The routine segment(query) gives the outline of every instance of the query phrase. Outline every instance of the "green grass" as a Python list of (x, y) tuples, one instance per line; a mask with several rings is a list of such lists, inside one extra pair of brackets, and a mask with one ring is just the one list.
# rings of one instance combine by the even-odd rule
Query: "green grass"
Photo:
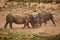
[(3, 30), (5, 31), (0, 30), (0, 40), (48, 40), (46, 39), (51, 40), (59, 40), (60, 39), (60, 35), (55, 36), (51, 36), (47, 37), (48, 36), (42, 36), (44, 35), (37, 33), (39, 34), (34, 33), (34, 34), (27, 33), (23, 31), (22, 33), (22, 31), (16, 32), (18, 31), (7, 30)]
[(20, 31), (22, 32), (18, 31), (20, 32), (9, 30), (3, 30), (5, 31), (0, 30), (0, 40), (39, 40), (45, 38), (40, 34), (33, 34), (27, 33), (23, 31), (24, 32)]

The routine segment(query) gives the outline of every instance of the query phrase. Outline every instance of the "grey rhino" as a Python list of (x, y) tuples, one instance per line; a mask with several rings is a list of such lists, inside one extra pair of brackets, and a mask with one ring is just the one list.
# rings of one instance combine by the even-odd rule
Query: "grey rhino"
[(33, 21), (33, 16), (30, 14), (23, 13), (25, 14), (22, 13), (18, 14), (13, 14), (11, 13), (7, 15), (6, 18), (6, 22), (4, 28), (6, 28), (9, 23), (9, 25), (12, 29), (12, 25), (13, 23), (20, 24), (24, 24), (24, 28), (23, 26), (24, 29), (27, 25), (29, 29), (30, 27), (29, 28), (29, 23), (33, 26), (34, 26)]
[(45, 24), (45, 26), (50, 19), (55, 26), (57, 25), (55, 24), (53, 14), (51, 12), (47, 12), (45, 11), (41, 13), (38, 13), (34, 18), (35, 25), (41, 24), (39, 25), (41, 26), (44, 22)]

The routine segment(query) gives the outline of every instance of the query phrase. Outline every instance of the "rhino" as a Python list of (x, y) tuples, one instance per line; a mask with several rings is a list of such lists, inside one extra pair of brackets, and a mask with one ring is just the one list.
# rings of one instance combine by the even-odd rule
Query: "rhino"
[(15, 14), (9, 13), (6, 17), (6, 22), (4, 26), (5, 30), (7, 26), (9, 23), (10, 28), (14, 28), (12, 26), (13, 23), (18, 24), (24, 24), (24, 28), (23, 26), (24, 29), (27, 25), (29, 29), (30, 28), (29, 23), (33, 26), (34, 26), (33, 21), (33, 16), (30, 14), (25, 13)]
[(45, 26), (50, 19), (54, 25), (55, 26), (57, 25), (55, 24), (53, 14), (51, 12), (43, 11), (45, 12), (38, 13), (34, 18), (35, 25), (41, 24), (40, 25), (40, 26), (44, 23)]

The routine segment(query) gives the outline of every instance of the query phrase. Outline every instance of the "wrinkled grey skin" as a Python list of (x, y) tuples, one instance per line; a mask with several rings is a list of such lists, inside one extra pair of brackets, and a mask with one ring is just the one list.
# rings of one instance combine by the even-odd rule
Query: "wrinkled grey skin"
[(54, 21), (53, 14), (52, 14), (49, 12), (41, 12), (43, 13), (38, 13), (34, 18), (35, 25), (38, 26), (36, 25), (40, 24), (40, 27), (44, 22), (45, 24), (45, 26), (50, 19), (54, 25), (56, 25)]
[(27, 13), (23, 14), (11, 14), (11, 13), (7, 15), (6, 18), (6, 22), (4, 28), (6, 28), (9, 23), (9, 25), (12, 29), (13, 28), (12, 25), (13, 23), (20, 24), (24, 24), (24, 28), (23, 26), (24, 29), (27, 25), (29, 29), (30, 27), (29, 28), (29, 23), (33, 26), (34, 26), (33, 21), (33, 16), (30, 14), (25, 14)]

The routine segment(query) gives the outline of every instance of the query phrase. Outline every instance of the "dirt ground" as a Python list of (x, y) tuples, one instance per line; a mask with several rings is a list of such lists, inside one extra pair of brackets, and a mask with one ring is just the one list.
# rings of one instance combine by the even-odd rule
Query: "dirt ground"
[[(60, 21), (59, 21), (60, 19), (59, 19), (60, 15), (59, 15), (60, 13), (58, 13), (56, 12), (55, 16), (54, 17), (55, 19), (56, 26), (53, 25), (53, 23), (51, 21), (48, 22), (47, 25), (42, 25), (42, 27), (39, 28), (36, 28), (36, 29), (32, 29), (32, 27), (31, 28), (25, 28), (25, 29), (22, 29), (23, 26), (25, 25), (21, 24), (19, 26), (18, 24), (13, 24), (13, 29), (10, 29), (10, 27), (8, 25), (6, 30), (10, 30), (10, 31), (18, 31), (19, 32), (19, 31), (24, 31), (29, 33), (41, 33), (46, 35), (56, 35), (60, 33)], [(0, 30), (4, 30), (5, 18), (6, 16), (9, 12), (8, 11), (0, 11)], [(55, 17), (56, 17), (56, 18)]]

